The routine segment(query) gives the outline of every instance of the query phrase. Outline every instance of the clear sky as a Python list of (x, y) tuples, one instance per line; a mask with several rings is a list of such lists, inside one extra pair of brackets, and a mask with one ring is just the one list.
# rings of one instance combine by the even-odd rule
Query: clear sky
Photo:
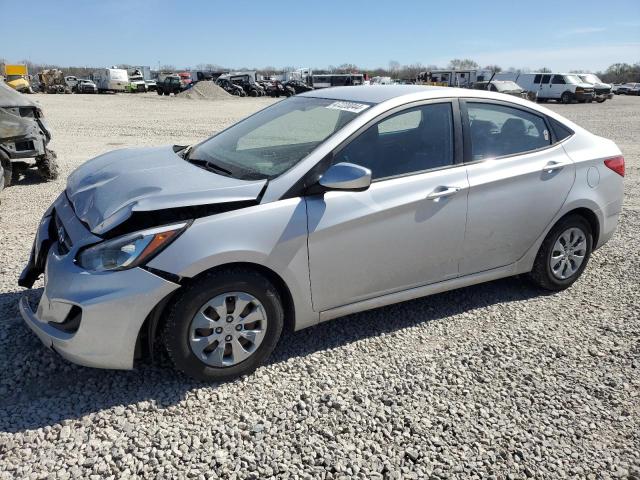
[(367, 68), (387, 66), (391, 59), (406, 64), (417, 62), (445, 66), (451, 58), (472, 58), (482, 65), (497, 64), (504, 68), (515, 67), (600, 70), (615, 62), (640, 62), (640, 0), (543, 0), (539, 1), (465, 0), (338, 0), (222, 0), (125, 0), (0, 0), (1, 29), (0, 56), (8, 61), (28, 60), (67, 66), (104, 66), (118, 64), (152, 65), (169, 64), (180, 68), (209, 63), (233, 67), (293, 66), (298, 67), (320, 67), (351, 63)]

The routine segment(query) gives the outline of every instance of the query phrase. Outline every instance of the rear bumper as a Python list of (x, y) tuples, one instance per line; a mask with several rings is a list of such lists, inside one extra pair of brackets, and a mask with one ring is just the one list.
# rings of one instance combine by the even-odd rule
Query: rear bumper
[[(132, 369), (138, 334), (146, 318), (156, 305), (179, 286), (140, 268), (108, 273), (89, 273), (75, 264), (74, 259), (78, 250), (88, 243), (95, 242), (95, 237), (88, 232), (75, 216), (70, 217), (70, 207), (63, 193), (53, 206), (73, 244), (68, 253), (61, 253), (58, 242), (37, 236), (29, 263), (22, 277), (37, 278), (44, 266), (45, 287), (36, 311), (32, 309), (26, 297), (20, 300), (19, 309), (24, 321), (47, 348), (51, 348), (71, 362), (92, 367), (122, 369)], [(45, 216), (38, 231), (50, 231), (49, 225), (53, 220), (53, 216)], [(80, 312), (80, 323), (70, 330), (63, 327)]]
[(600, 213), (601, 217), (600, 233), (597, 244), (594, 249), (600, 248), (612, 238), (617, 228), (622, 207), (622, 198), (608, 203)]

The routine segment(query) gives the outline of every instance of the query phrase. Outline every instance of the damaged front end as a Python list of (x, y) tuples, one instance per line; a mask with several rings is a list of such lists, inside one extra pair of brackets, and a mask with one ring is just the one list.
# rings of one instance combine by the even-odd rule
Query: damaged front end
[[(67, 188), (45, 213), (39, 225), (28, 262), (19, 278), (19, 286), (30, 288), (44, 273), (44, 289), (36, 309), (25, 295), (20, 301), (19, 308), (25, 322), (45, 345), (72, 362), (93, 367), (130, 369), (142, 342), (140, 335), (144, 324), (180, 287), (181, 279), (178, 275), (149, 267), (148, 263), (190, 227), (196, 218), (218, 214), (257, 204), (266, 181), (243, 181), (213, 174), (188, 163), (169, 148), (125, 150), (104, 155), (86, 163), (70, 176)], [(150, 322), (148, 340), (152, 342), (155, 323)]]
[(41, 176), (48, 180), (57, 178), (58, 171), (55, 154), (47, 146), (51, 139), (51, 134), (44, 120), (42, 110), (33, 102), (0, 82), (0, 161), (4, 171), (4, 186), (8, 186), (11, 181), (16, 161), (29, 158), (35, 158), (35, 164), (30, 165), (24, 162), (18, 165), (37, 167)]
[[(141, 235), (151, 229), (178, 224), (189, 224), (196, 219), (257, 205), (267, 184), (266, 180), (246, 181), (207, 172), (181, 158), (172, 146), (147, 149), (127, 149), (107, 153), (85, 163), (69, 176), (66, 189), (44, 215), (37, 232), (30, 259), (19, 280), (19, 286), (30, 288), (44, 271), (49, 249), (65, 255), (72, 249), (64, 246), (66, 241), (77, 247), (82, 246), (96, 247), (135, 234)], [(76, 226), (71, 233), (67, 227), (70, 222)], [(82, 263), (73, 259), (80, 269)]]

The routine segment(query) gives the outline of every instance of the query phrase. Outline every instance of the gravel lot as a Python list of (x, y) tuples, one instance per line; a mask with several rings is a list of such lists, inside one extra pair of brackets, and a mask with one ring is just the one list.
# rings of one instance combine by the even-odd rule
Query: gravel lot
[(616, 140), (625, 155), (627, 166), (625, 207), (616, 237), (596, 253), (581, 280), (568, 291), (546, 296), (518, 278), (498, 281), (356, 315), (285, 336), (269, 363), (247, 379), (219, 385), (204, 385), (175, 375), (168, 366), (146, 364), (131, 372), (97, 370), (74, 366), (45, 349), (19, 318), (16, 304), (22, 291), (15, 282), (26, 260), (40, 215), (64, 187), (65, 176), (83, 161), (107, 150), (126, 146), (192, 142), (273, 101), (265, 98), (199, 102), (151, 95), (39, 95), (61, 164), (62, 179), (44, 185), (31, 173), (1, 194), (0, 217), (0, 478), (300, 478), (619, 478), (640, 479), (640, 214), (640, 98), (618, 97), (601, 105), (548, 105), (597, 134)]

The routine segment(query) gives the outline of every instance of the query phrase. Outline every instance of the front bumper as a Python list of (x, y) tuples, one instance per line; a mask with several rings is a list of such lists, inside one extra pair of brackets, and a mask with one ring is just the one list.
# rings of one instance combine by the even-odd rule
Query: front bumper
[(589, 91), (591, 92), (578, 92), (574, 93), (575, 99), (579, 101), (587, 101), (592, 100), (596, 97), (593, 91)]
[[(20, 312), (24, 320), (46, 347), (51, 348), (71, 362), (92, 367), (122, 369), (132, 369), (138, 334), (145, 319), (156, 305), (179, 286), (140, 268), (108, 273), (89, 273), (75, 264), (74, 259), (79, 249), (95, 241), (95, 237), (79, 222), (64, 194), (54, 203), (52, 216), (45, 216), (39, 229), (49, 230), (49, 224), (54, 221), (53, 215), (57, 215), (70, 239), (73, 246), (66, 253), (62, 253), (57, 240), (46, 242), (37, 237), (29, 264), (25, 270), (32, 277), (39, 274), (37, 265), (44, 265), (45, 287), (36, 311), (32, 309), (26, 297), (22, 298), (19, 303)], [(81, 312), (80, 324), (72, 331), (66, 331), (61, 327), (69, 320), (69, 316)]]

